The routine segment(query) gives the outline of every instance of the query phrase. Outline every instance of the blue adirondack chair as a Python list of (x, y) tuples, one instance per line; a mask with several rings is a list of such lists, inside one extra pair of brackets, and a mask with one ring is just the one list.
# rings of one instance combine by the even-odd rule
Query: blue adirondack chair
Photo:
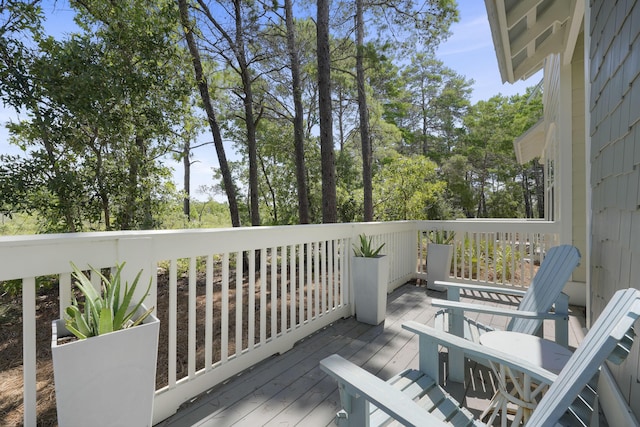
[(628, 289), (616, 292), (583, 341), (558, 375), (554, 374), (524, 360), (483, 346), (479, 344), (415, 322), (406, 322), (402, 327), (419, 335), (419, 369), (408, 369), (385, 382), (336, 354), (324, 359), (320, 362), (321, 369), (338, 382), (342, 409), (337, 416), (337, 425), (345, 426), (381, 425), (393, 419), (407, 426), (429, 426), (452, 425), (457, 426), (484, 425), (449, 395), (438, 383), (440, 364), (438, 354), (439, 346), (461, 349), (467, 357), (479, 357), (527, 375), (536, 383), (550, 384), (549, 389), (534, 410), (527, 424), (534, 426), (577, 425), (577, 417), (583, 417), (579, 421), (588, 425), (590, 415), (582, 410), (572, 410), (573, 405), (580, 405), (577, 397), (607, 358), (614, 363), (621, 363), (630, 352), (634, 336), (632, 327), (640, 315), (640, 290)]
[[(435, 328), (445, 330), (455, 335), (477, 342), (480, 335), (495, 329), (466, 316), (465, 312), (482, 313), (510, 317), (506, 330), (533, 335), (541, 331), (541, 327), (545, 319), (551, 319), (555, 321), (556, 342), (568, 348), (568, 296), (561, 291), (580, 261), (580, 253), (576, 247), (569, 245), (551, 247), (526, 291), (502, 287), (468, 284), (443, 281), (436, 284), (447, 288), (447, 300), (432, 299), (432, 306), (443, 308), (435, 314)], [(491, 306), (459, 302), (461, 289), (480, 292), (488, 292), (523, 297), (516, 310)], [(453, 380), (462, 381), (464, 362), (460, 352), (453, 351), (450, 355), (450, 363), (455, 367), (451, 372)]]

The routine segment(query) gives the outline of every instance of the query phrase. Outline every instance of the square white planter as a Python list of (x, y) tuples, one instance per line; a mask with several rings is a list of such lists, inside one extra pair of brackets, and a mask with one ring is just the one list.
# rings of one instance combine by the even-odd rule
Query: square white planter
[(389, 269), (389, 260), (387, 256), (382, 255), (375, 257), (352, 257), (352, 270), (354, 289), (354, 298), (356, 317), (358, 321), (369, 324), (377, 325), (385, 319), (386, 311), (386, 304)]
[(152, 421), (159, 328), (159, 320), (151, 314), (141, 325), (107, 334), (58, 345), (57, 338), (72, 335), (66, 328), (64, 320), (60, 319), (52, 322), (52, 351), (58, 420), (59, 426), (152, 426)]
[(429, 243), (427, 250), (427, 288), (432, 290), (441, 291), (445, 291), (446, 287), (433, 285), (435, 281), (445, 281), (449, 279), (450, 273), (453, 246), (448, 244), (439, 244)]

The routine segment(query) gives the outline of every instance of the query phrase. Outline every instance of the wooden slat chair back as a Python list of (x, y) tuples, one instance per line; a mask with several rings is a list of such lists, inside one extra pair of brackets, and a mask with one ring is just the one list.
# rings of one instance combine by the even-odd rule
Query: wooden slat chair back
[[(564, 346), (568, 346), (568, 298), (562, 291), (565, 285), (580, 262), (580, 252), (572, 245), (560, 245), (550, 249), (527, 290), (453, 282), (437, 282), (437, 284), (447, 288), (447, 300), (432, 299), (432, 306), (443, 308), (435, 314), (435, 327), (477, 342), (480, 335), (495, 328), (465, 316), (464, 313), (483, 313), (511, 318), (505, 330), (531, 334), (541, 333), (541, 327), (545, 319), (551, 319), (555, 321), (556, 342)], [(460, 293), (463, 289), (472, 291), (511, 295), (522, 298), (516, 310), (477, 304), (459, 302)]]
[(633, 340), (632, 328), (640, 313), (640, 290), (628, 289), (616, 292), (579, 347), (558, 376), (524, 360), (500, 352), (470, 341), (416, 322), (406, 322), (402, 327), (419, 335), (419, 369), (408, 369), (385, 382), (336, 354), (320, 361), (321, 369), (337, 381), (342, 409), (337, 416), (337, 424), (341, 426), (386, 425), (390, 418), (406, 426), (429, 426), (448, 425), (459, 426), (484, 425), (449, 395), (438, 383), (440, 376), (439, 346), (461, 349), (467, 357), (480, 357), (529, 375), (534, 382), (552, 384), (533, 412), (528, 424), (534, 426), (550, 426), (576, 423), (571, 417), (581, 415), (581, 422), (589, 425), (590, 415), (571, 410), (573, 403), (606, 359), (619, 363), (629, 354)]
[[(578, 249), (570, 245), (559, 245), (551, 248), (541, 264), (528, 289), (517, 308), (521, 311), (538, 312), (546, 312), (550, 311), (576, 267), (578, 266), (581, 258)], [(534, 335), (540, 328), (544, 319), (538, 318), (529, 318), (513, 317), (506, 330), (514, 331)]]

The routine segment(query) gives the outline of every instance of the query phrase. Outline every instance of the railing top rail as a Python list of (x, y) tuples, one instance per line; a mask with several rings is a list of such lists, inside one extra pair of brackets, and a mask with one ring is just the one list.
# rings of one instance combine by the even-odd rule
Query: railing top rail
[(123, 251), (132, 241), (147, 242), (144, 248), (154, 260), (191, 257), (219, 253), (229, 253), (305, 243), (350, 238), (362, 233), (372, 235), (416, 230), (415, 221), (393, 222), (323, 224), (206, 229), (195, 229), (148, 231), (123, 231), (14, 236), (0, 237), (0, 280), (4, 280), (70, 272), (70, 260), (80, 265), (89, 264), (97, 268), (108, 267), (123, 261)]
[(511, 231), (541, 233), (558, 233), (560, 230), (560, 223), (551, 221), (533, 220), (503, 219), (460, 219), (462, 220), (441, 221), (437, 220), (417, 221), (417, 228), (423, 230), (430, 230), (434, 229), (441, 230), (449, 230), (459, 232), (469, 231), (472, 232), (507, 232)]

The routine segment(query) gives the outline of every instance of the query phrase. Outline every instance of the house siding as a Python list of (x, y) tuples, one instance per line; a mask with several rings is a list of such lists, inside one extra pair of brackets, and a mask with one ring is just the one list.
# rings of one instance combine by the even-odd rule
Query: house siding
[[(587, 26), (590, 36), (588, 76), (591, 87), (588, 105), (591, 116), (589, 127), (591, 142), (590, 160), (592, 173), (590, 179), (592, 193), (591, 318), (595, 320), (615, 291), (630, 287), (640, 288), (640, 150), (640, 2), (629, 0), (594, 0), (589, 3), (591, 19)], [(636, 416), (640, 418), (640, 364), (639, 349), (640, 345), (636, 344), (626, 362), (618, 367), (612, 365), (612, 370), (623, 394)]]

